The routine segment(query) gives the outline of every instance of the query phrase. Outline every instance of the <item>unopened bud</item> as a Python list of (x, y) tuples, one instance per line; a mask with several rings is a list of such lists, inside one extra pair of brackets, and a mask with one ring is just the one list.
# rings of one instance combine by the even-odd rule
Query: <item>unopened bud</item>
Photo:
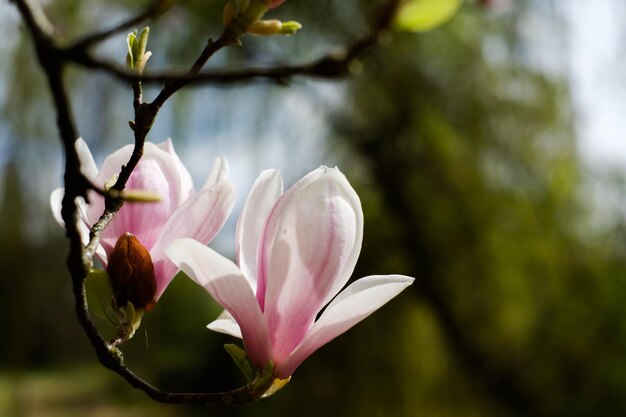
[(151, 52), (146, 50), (149, 34), (149, 27), (145, 27), (140, 33), (136, 30), (128, 34), (127, 43), (128, 52), (126, 57), (126, 61), (128, 68), (140, 74), (142, 73), (147, 61), (151, 55)]
[(270, 20), (258, 20), (252, 23), (247, 29), (248, 33), (255, 35), (264, 36), (273, 35), (279, 33), (282, 23), (280, 20), (272, 19)]
[(155, 301), (156, 287), (156, 281), (153, 265), (150, 254), (134, 235), (125, 232), (117, 241), (115, 246), (108, 259), (108, 266), (107, 271), (111, 280), (114, 298), (118, 307), (125, 308), (129, 302), (137, 309), (151, 310)]
[(279, 35), (292, 35), (302, 28), (301, 24), (295, 21), (282, 22), (282, 21), (275, 19), (269, 19), (265, 20), (257, 20), (248, 27), (247, 32), (251, 34), (260, 36)]

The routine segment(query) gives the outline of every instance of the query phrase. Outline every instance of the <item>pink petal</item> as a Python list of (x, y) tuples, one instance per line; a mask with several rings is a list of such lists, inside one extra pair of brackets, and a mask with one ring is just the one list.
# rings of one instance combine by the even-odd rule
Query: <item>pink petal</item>
[(234, 263), (211, 249), (192, 239), (180, 239), (175, 241), (166, 249), (166, 253), (174, 263), (192, 279), (207, 290), (215, 300), (230, 312), (240, 326), (247, 353), (253, 364), (259, 368), (263, 368), (271, 359), (271, 347), (266, 323), (253, 293), (246, 280)]
[(118, 238), (125, 233), (129, 232), (136, 236), (143, 246), (150, 250), (156, 242), (163, 228), (172, 214), (181, 203), (172, 199), (174, 192), (170, 189), (171, 184), (165, 173), (154, 159), (147, 159), (141, 161), (131, 175), (127, 185), (127, 189), (139, 189), (153, 192), (160, 196), (161, 200), (153, 203), (131, 202), (126, 202), (102, 234), (102, 242), (114, 245)]
[(231, 212), (235, 202), (236, 195), (234, 187), (229, 181), (223, 181), (210, 188), (202, 191), (192, 197), (175, 212), (168, 220), (152, 250), (150, 251), (154, 265), (157, 284), (156, 299), (158, 300), (167, 286), (171, 282), (178, 268), (165, 256), (165, 248), (175, 239), (186, 237), (194, 238), (205, 245), (213, 240), (226, 221)]
[[(339, 170), (322, 167), (304, 177), (282, 196), (269, 217), (262, 237), (259, 252), (259, 279), (257, 299), (265, 299), (264, 314), (268, 321), (276, 363), (288, 355), (300, 342), (312, 324), (317, 313), (346, 283), (354, 268), (361, 247), (363, 223), (363, 217), (359, 199), (345, 177)], [(266, 285), (266, 294), (261, 293)]]
[(211, 170), (202, 188), (202, 190), (210, 187), (218, 183), (227, 179), (229, 174), (229, 167), (228, 160), (223, 157), (219, 157), (215, 159), (215, 160)]
[(276, 364), (275, 375), (280, 378), (285, 378), (293, 374), (295, 370), (303, 361), (320, 347), (346, 331), (378, 309), (397, 295), (415, 280), (410, 277), (399, 275), (388, 275), (386, 276), (370, 276), (357, 280), (340, 293), (328, 306), (317, 322), (316, 321), (299, 346), (283, 361)]
[(257, 292), (257, 256), (260, 234), (271, 211), (283, 191), (283, 184), (281, 174), (276, 170), (266, 170), (261, 173), (254, 183), (245, 203), (237, 224), (236, 235), (236, 250), (237, 262), (243, 274), (250, 284), (253, 291)]
[(230, 313), (225, 309), (216, 319), (207, 325), (207, 328), (214, 331), (230, 335), (242, 339), (241, 330), (237, 323)]

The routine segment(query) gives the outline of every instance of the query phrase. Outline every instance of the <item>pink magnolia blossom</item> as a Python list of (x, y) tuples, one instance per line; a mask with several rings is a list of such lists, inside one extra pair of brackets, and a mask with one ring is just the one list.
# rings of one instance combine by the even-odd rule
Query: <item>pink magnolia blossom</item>
[[(268, 362), (274, 363), (274, 376), (283, 379), (289, 377), (304, 360), (320, 347), (346, 331), (386, 303), (413, 282), (413, 278), (399, 275), (371, 276), (359, 279), (340, 292), (351, 276), (361, 248), (363, 229), (363, 216), (359, 198), (342, 173), (336, 168), (320, 167), (304, 177), (283, 194), (282, 178), (277, 171), (264, 171), (253, 185), (238, 222), (236, 254), (239, 266), (207, 247), (191, 239), (181, 239), (172, 243), (166, 251), (174, 263), (211, 294), (226, 310), (220, 317), (209, 325), (210, 329), (242, 338), (249, 358), (256, 368), (263, 369)], [(316, 321), (317, 315), (325, 306), (325, 310)]]
[[(119, 238), (127, 233), (132, 233), (149, 252), (153, 263), (156, 282), (155, 302), (160, 297), (179, 269), (166, 256), (164, 250), (176, 238), (190, 237), (206, 244), (213, 239), (222, 227), (234, 206), (235, 192), (233, 185), (226, 178), (228, 174), (228, 162), (222, 158), (217, 159), (201, 191), (196, 193), (191, 177), (175, 152), (170, 139), (160, 144), (145, 142), (144, 155), (131, 175), (127, 184), (126, 190), (147, 190), (160, 196), (160, 201), (151, 203), (141, 202), (126, 202), (103, 233), (96, 254), (106, 268), (110, 256)], [(126, 164), (132, 152), (132, 146), (128, 145), (108, 156), (99, 171), (88, 147), (82, 139), (77, 139), (76, 146), (82, 165), (82, 173), (95, 184), (102, 187), (107, 183), (115, 179), (122, 165)], [(89, 204), (80, 201), (82, 221), (79, 225), (84, 243), (88, 241), (88, 230), (104, 211), (104, 199), (93, 191), (89, 193)], [(56, 218), (61, 225), (61, 202), (64, 191), (61, 187), (51, 194), (51, 207)]]

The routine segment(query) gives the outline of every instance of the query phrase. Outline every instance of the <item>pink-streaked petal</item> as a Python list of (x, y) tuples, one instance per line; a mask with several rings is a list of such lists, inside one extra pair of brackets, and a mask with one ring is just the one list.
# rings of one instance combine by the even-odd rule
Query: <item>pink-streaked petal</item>
[(175, 239), (189, 237), (206, 244), (213, 240), (226, 221), (231, 212), (235, 202), (236, 194), (234, 187), (229, 181), (223, 181), (208, 189), (202, 191), (193, 196), (170, 217), (151, 251), (157, 283), (156, 297), (157, 301), (171, 281), (177, 271), (177, 267), (165, 256), (165, 248)]
[(98, 173), (98, 170), (91, 152), (87, 144), (82, 138), (78, 138), (74, 144), (76, 150), (81, 164), (81, 171), (85, 177), (91, 180), (95, 179)]
[(149, 250), (154, 246), (163, 228), (173, 213), (178, 208), (179, 202), (170, 200), (172, 196), (169, 179), (159, 165), (154, 159), (147, 159), (141, 161), (131, 175), (127, 185), (127, 189), (137, 189), (151, 191), (160, 196), (161, 201), (148, 203), (138, 202), (126, 202), (116, 215), (102, 235), (102, 241), (114, 245), (119, 237), (128, 232), (136, 236), (140, 243)]
[(218, 183), (227, 180), (230, 171), (229, 166), (228, 160), (224, 157), (219, 157), (214, 159), (215, 160), (211, 170), (202, 188), (203, 189), (209, 188)]
[[(180, 189), (182, 190), (183, 194), (188, 193), (193, 194), (194, 190), (193, 182), (190, 174), (184, 165), (175, 151), (173, 145), (171, 138), (167, 138), (164, 142), (156, 145), (156, 147), (168, 153), (171, 157), (174, 164), (177, 169), (180, 180)], [(185, 199), (186, 195), (182, 195), (181, 198)]]
[(263, 368), (271, 359), (271, 347), (266, 323), (259, 306), (251, 289), (237, 266), (231, 261), (211, 249), (192, 239), (180, 239), (175, 241), (166, 249), (166, 253), (174, 263), (192, 279), (207, 290), (215, 300), (230, 312), (240, 327), (247, 354), (254, 365), (259, 368)]
[(293, 374), (295, 370), (303, 361), (320, 347), (346, 331), (384, 305), (412, 283), (414, 279), (410, 277), (399, 275), (388, 275), (386, 276), (370, 276), (357, 280), (340, 293), (328, 306), (319, 319), (311, 328), (299, 346), (281, 362), (276, 364), (275, 375), (280, 378), (285, 378)]
[(255, 292), (257, 292), (257, 254), (261, 232), (270, 213), (283, 191), (283, 180), (278, 170), (266, 170), (261, 173), (254, 183), (241, 212), (236, 229), (236, 250), (237, 262), (242, 272)]
[(207, 325), (207, 328), (213, 331), (225, 334), (227, 334), (240, 339), (242, 338), (241, 331), (240, 327), (230, 313), (225, 309), (216, 319)]
[(300, 342), (312, 324), (317, 313), (344, 286), (353, 270), (361, 248), (363, 219), (360, 201), (345, 177), (339, 170), (322, 167), (304, 177), (282, 196), (271, 213), (264, 230), (259, 251), (259, 281), (257, 298), (262, 299), (263, 294), (259, 294), (266, 282), (264, 314), (268, 321), (274, 353), (274, 359), (278, 362), (292, 351)]

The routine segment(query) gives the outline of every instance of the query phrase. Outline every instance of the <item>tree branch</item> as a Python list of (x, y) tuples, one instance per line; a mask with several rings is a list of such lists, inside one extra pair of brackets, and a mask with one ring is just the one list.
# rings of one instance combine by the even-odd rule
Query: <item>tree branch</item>
[[(141, 390), (157, 401), (169, 403), (246, 404), (257, 400), (273, 381), (254, 381), (243, 387), (231, 391), (218, 393), (173, 393), (160, 390), (136, 375), (125, 366), (122, 353), (104, 339), (90, 318), (85, 291), (85, 279), (93, 264), (93, 256), (98, 245), (101, 234), (123, 204), (122, 193), (131, 174), (142, 157), (144, 143), (160, 108), (170, 96), (188, 84), (204, 82), (225, 83), (263, 78), (282, 82), (295, 75), (330, 78), (349, 75), (351, 62), (372, 46), (378, 43), (379, 36), (388, 28), (401, 0), (383, 0), (367, 34), (339, 52), (330, 54), (308, 64), (280, 66), (233, 71), (200, 72), (202, 68), (215, 52), (226, 46), (235, 44), (241, 34), (228, 27), (216, 41), (209, 40), (202, 53), (185, 74), (143, 76), (123, 70), (111, 64), (93, 58), (88, 50), (91, 46), (158, 14), (166, 4), (166, 0), (154, 0), (143, 12), (106, 30), (88, 35), (68, 47), (59, 47), (53, 40), (53, 28), (38, 5), (27, 0), (10, 0), (17, 8), (33, 40), (39, 62), (46, 76), (57, 114), (57, 125), (65, 155), (65, 192), (62, 203), (62, 214), (70, 246), (67, 263), (71, 276), (77, 318), (95, 350), (102, 365), (120, 375), (133, 387)], [(131, 126), (134, 132), (135, 145), (130, 159), (122, 168), (116, 182), (110, 190), (101, 190), (81, 173), (81, 163), (74, 143), (79, 136), (75, 125), (63, 75), (65, 66), (70, 61), (86, 67), (106, 71), (123, 80), (137, 84), (141, 82), (166, 83), (153, 103), (143, 103), (139, 94), (134, 96), (135, 118)], [(87, 199), (89, 190), (94, 190), (105, 197), (105, 212), (91, 230), (89, 243), (84, 247), (78, 225), (80, 220), (77, 197)]]
[(379, 44), (380, 40), (389, 29), (400, 4), (401, 0), (386, 0), (381, 2), (372, 16), (368, 31), (349, 45), (331, 52), (308, 63), (247, 68), (240, 70), (225, 70), (199, 71), (210, 56), (222, 47), (232, 42), (232, 33), (225, 33), (215, 42), (209, 41), (205, 49), (192, 68), (187, 73), (174, 73), (170, 72), (156, 73), (147, 72), (142, 75), (129, 71), (112, 62), (95, 58), (84, 48), (71, 47), (63, 49), (67, 59), (87, 68), (103, 71), (125, 82), (141, 82), (149, 84), (166, 83), (166, 86), (154, 103), (160, 107), (169, 95), (183, 86), (193, 84), (226, 84), (248, 82), (257, 79), (263, 79), (283, 84), (295, 76), (328, 79), (342, 78), (351, 75), (354, 61), (361, 57), (367, 50)]
[[(66, 159), (64, 180), (65, 190), (62, 205), (62, 215), (70, 245), (67, 263), (72, 279), (72, 286), (75, 299), (75, 308), (77, 317), (96, 352), (98, 358), (102, 365), (120, 375), (133, 387), (141, 390), (157, 401), (168, 403), (198, 403), (210, 405), (225, 404), (247, 404), (258, 399), (269, 386), (271, 381), (260, 384), (256, 381), (232, 391), (216, 393), (173, 393), (160, 390), (136, 375), (125, 366), (122, 353), (116, 348), (109, 345), (101, 335), (89, 316), (84, 283), (92, 261), (93, 251), (86, 250), (82, 243), (78, 225), (79, 219), (76, 199), (80, 197), (87, 198), (87, 191), (92, 188), (91, 183), (81, 174), (81, 163), (74, 143), (78, 136), (63, 79), (64, 57), (47, 32), (39, 23), (35, 9), (25, 0), (12, 0), (20, 13), (33, 39), (39, 62), (46, 76), (57, 114), (57, 124)], [(136, 139), (145, 139), (149, 127), (141, 126), (136, 130)], [(140, 110), (136, 119), (143, 123), (142, 116), (150, 114), (149, 110)], [(132, 155), (139, 161), (141, 151)], [(132, 168), (122, 172), (129, 177)], [(125, 167), (132, 166), (130, 161)], [(109, 201), (115, 199), (110, 196)]]

